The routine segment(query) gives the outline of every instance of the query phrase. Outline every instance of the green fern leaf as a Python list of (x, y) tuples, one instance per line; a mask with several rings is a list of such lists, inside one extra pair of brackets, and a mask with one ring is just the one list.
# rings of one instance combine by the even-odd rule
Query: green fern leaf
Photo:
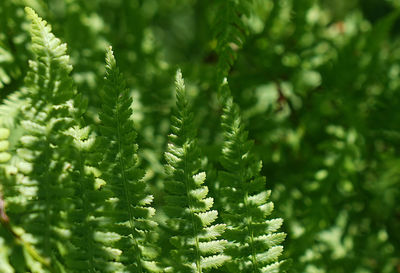
[(102, 220), (99, 216), (102, 210), (101, 206), (103, 201), (109, 196), (105, 191), (100, 190), (103, 183), (99, 177), (100, 173), (96, 167), (101, 156), (97, 152), (99, 144), (89, 127), (82, 128), (75, 126), (64, 133), (73, 138), (73, 146), (75, 153), (69, 170), (69, 174), (75, 183), (76, 196), (71, 204), (74, 207), (67, 214), (68, 220), (72, 234), (69, 247), (69, 252), (65, 254), (64, 260), (65, 264), (69, 271), (77, 272), (118, 272), (123, 268), (122, 264), (110, 261), (116, 257), (113, 253), (115, 250), (104, 247), (102, 240), (96, 240), (96, 235)]
[[(34, 12), (30, 7), (25, 8), (27, 16), (32, 22), (30, 31), (32, 39), (32, 50), (36, 57), (36, 61), (30, 61), (30, 66), (31, 70), (28, 73), (26, 85), (30, 87), (30, 92), (40, 92), (41, 98), (46, 101), (50, 101), (56, 104), (67, 101), (72, 98), (75, 92), (74, 88), (72, 86), (72, 79), (68, 76), (72, 70), (72, 66), (69, 62), (69, 57), (67, 54), (67, 48), (66, 44), (62, 44), (60, 40), (51, 32), (51, 26)], [(37, 90), (40, 86), (41, 90)]]
[[(32, 51), (35, 59), (29, 62), (30, 67), (25, 80), (26, 88), (15, 101), (21, 101), (21, 122), (14, 124), (23, 134), (17, 146), (15, 162), (11, 162), (17, 169), (12, 178), (8, 181), (6, 197), (12, 219), (19, 219), (12, 224), (22, 227), (23, 231), (21, 237), (24, 243), (30, 244), (38, 250), (39, 254), (51, 259), (51, 272), (62, 272), (69, 267), (63, 265), (61, 256), (71, 251), (64, 242), (68, 242), (73, 230), (67, 220), (70, 210), (78, 207), (71, 201), (76, 193), (75, 183), (69, 174), (68, 169), (75, 168), (71, 165), (74, 152), (72, 145), (73, 138), (64, 132), (77, 123), (77, 112), (73, 99), (76, 99), (76, 91), (69, 75), (72, 69), (66, 50), (66, 45), (61, 43), (51, 32), (51, 27), (30, 8), (26, 8), (26, 13), (31, 22)], [(28, 217), (21, 217), (21, 213), (28, 215)], [(36, 271), (34, 266), (29, 270)]]
[[(25, 107), (26, 101), (23, 94), (27, 90), (16, 91), (16, 92), (12, 93), (5, 98), (0, 106), (0, 125), (6, 128), (12, 129), (16, 132), (15, 127), (19, 127), (19, 123), (21, 118), (21, 109)], [(11, 139), (19, 139), (19, 137), (11, 137)]]
[(200, 153), (196, 141), (196, 131), (193, 126), (193, 114), (186, 95), (185, 87), (181, 72), (178, 71), (176, 77), (176, 98), (177, 109), (176, 113), (171, 119), (171, 127), (172, 133), (169, 137), (170, 142), (165, 157), (167, 162), (166, 169), (168, 176), (168, 180), (165, 185), (166, 195), (166, 203), (165, 212), (169, 217), (168, 226), (172, 234), (171, 242), (172, 246), (170, 264), (172, 272), (204, 272), (210, 268), (220, 267), (229, 258), (223, 252), (226, 242), (225, 240), (216, 240), (224, 231), (226, 225), (212, 225), (218, 216), (218, 212), (210, 209), (213, 204), (213, 198), (206, 198), (209, 189), (204, 185), (206, 177), (205, 172), (199, 172), (200, 166)]
[(230, 272), (271, 272), (273, 268), (279, 268), (278, 259), (284, 249), (279, 245), (285, 240), (285, 233), (275, 233), (282, 223), (281, 219), (266, 220), (273, 210), (273, 204), (268, 201), (270, 194), (265, 188), (265, 178), (260, 176), (261, 162), (256, 161), (251, 150), (253, 144), (248, 138), (248, 134), (245, 130), (240, 117), (239, 107), (234, 103), (226, 79), (221, 87), (222, 98), (225, 98), (222, 120), (222, 125), (224, 133), (224, 144), (222, 150), (221, 164), (223, 168), (218, 175), (221, 185), (219, 192), (223, 221), (228, 225), (223, 237), (229, 241), (225, 252), (232, 257), (232, 261), (226, 266)]
[(19, 155), (25, 162), (19, 165), (29, 178), (31, 189), (37, 191), (37, 200), (28, 198), (28, 206), (31, 210), (31, 215), (23, 225), (24, 229), (29, 233), (34, 234), (37, 241), (37, 246), (46, 256), (51, 257), (54, 264), (58, 264), (57, 252), (62, 251), (61, 243), (66, 237), (64, 221), (61, 216), (61, 212), (66, 211), (65, 200), (72, 192), (72, 185), (61, 174), (66, 165), (69, 149), (70, 139), (63, 134), (63, 130), (71, 126), (73, 120), (68, 113), (70, 108), (69, 101), (75, 92), (69, 74), (72, 68), (69, 62), (69, 58), (66, 54), (66, 45), (61, 43), (51, 32), (51, 27), (30, 8), (25, 8), (27, 16), (31, 21), (32, 50), (36, 59), (30, 62), (30, 70), (26, 78), (27, 94), (27, 105), (23, 110), (23, 119), (21, 123), (27, 134), (20, 139), (21, 147), (17, 150)]
[(217, 74), (219, 78), (217, 83), (220, 83), (223, 78), (227, 76), (230, 69), (237, 57), (237, 51), (241, 49), (246, 38), (247, 29), (242, 20), (242, 15), (249, 15), (249, 10), (250, 1), (246, 0), (220, 0), (216, 20), (214, 24), (214, 35), (217, 42), (216, 49), (218, 56), (218, 62), (217, 66), (218, 72)]
[(101, 121), (100, 126), (100, 131), (103, 137), (102, 148), (105, 152), (103, 161), (99, 168), (103, 172), (102, 177), (106, 182), (104, 189), (110, 193), (107, 206), (103, 212), (110, 222), (100, 228), (107, 232), (112, 232), (119, 238), (114, 242), (109, 242), (111, 246), (122, 251), (119, 261), (125, 266), (125, 270), (129, 272), (160, 272), (161, 270), (154, 261), (157, 254), (151, 244), (156, 224), (152, 219), (155, 209), (149, 206), (153, 197), (147, 193), (147, 184), (142, 180), (144, 173), (138, 166), (137, 144), (135, 144), (136, 134), (133, 123), (131, 119), (132, 111), (131, 107), (132, 101), (122, 75), (119, 71), (111, 47), (107, 50), (106, 59), (106, 68), (105, 87), (102, 97), (102, 110), (99, 116)]

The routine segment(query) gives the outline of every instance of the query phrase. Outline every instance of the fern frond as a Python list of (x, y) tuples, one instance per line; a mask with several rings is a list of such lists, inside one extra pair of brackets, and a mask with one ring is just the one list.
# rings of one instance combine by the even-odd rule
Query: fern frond
[(150, 206), (153, 197), (147, 193), (147, 184), (142, 180), (144, 173), (138, 166), (137, 144), (135, 144), (136, 134), (131, 116), (132, 112), (131, 106), (132, 101), (122, 75), (117, 66), (111, 47), (106, 52), (106, 68), (105, 87), (102, 96), (102, 110), (99, 116), (100, 120), (100, 131), (103, 138), (102, 149), (104, 153), (104, 159), (100, 167), (102, 177), (106, 182), (104, 189), (110, 193), (107, 207), (104, 212), (105, 217), (109, 218), (109, 223), (103, 227), (104, 231), (116, 233), (118, 239), (110, 245), (122, 251), (119, 261), (124, 265), (127, 272), (159, 272), (160, 270), (154, 262), (156, 253), (150, 244), (156, 225), (152, 218), (156, 210)]
[[(28, 73), (26, 86), (30, 86), (30, 92), (40, 92), (41, 98), (46, 101), (50, 101), (56, 104), (64, 102), (72, 98), (74, 94), (74, 89), (72, 86), (72, 79), (68, 76), (72, 70), (72, 66), (69, 61), (69, 57), (67, 54), (67, 48), (66, 43), (62, 44), (60, 40), (51, 32), (51, 26), (44, 20), (37, 15), (33, 9), (26, 7), (25, 9), (27, 16), (32, 22), (30, 31), (32, 39), (32, 50), (35, 55), (36, 60), (29, 63), (31, 69)], [(41, 90), (37, 90), (40, 86)]]
[[(9, 94), (6, 98), (2, 100), (2, 104), (0, 106), (0, 126), (11, 129), (18, 126), (21, 118), (21, 110), (26, 104), (26, 100), (23, 96), (24, 91), (16, 91), (16, 92)], [(10, 139), (19, 139), (19, 137), (13, 137)]]
[[(3, 260), (0, 267), (3, 271), (8, 271), (10, 266), (7, 255), (11, 257), (10, 252), (15, 252), (19, 247), (25, 253), (26, 259), (20, 261), (20, 268), (40, 268), (43, 272), (43, 267), (50, 269), (49, 268), (50, 264), (49, 260), (41, 256), (37, 251), (30, 243), (25, 241), (15, 230), (6, 211), (6, 199), (3, 198), (3, 188), (8, 186), (6, 182), (6, 169), (11, 166), (6, 165), (9, 160), (12, 156), (9, 152), (9, 144), (8, 139), (10, 135), (10, 130), (7, 128), (0, 128), (0, 224), (1, 228), (0, 237), (0, 242), (4, 237), (9, 239), (5, 241), (10, 249), (9, 251), (6, 247), (2, 258)], [(7, 188), (8, 194), (10, 192)]]
[(6, 128), (0, 128), (0, 163), (4, 163), (8, 161), (11, 157), (11, 155), (8, 151), (9, 146), (9, 142), (8, 139), (10, 134), (10, 130)]
[(217, 43), (216, 47), (216, 51), (218, 55), (217, 73), (219, 78), (218, 83), (220, 83), (222, 79), (228, 75), (230, 69), (237, 57), (237, 51), (241, 49), (246, 38), (247, 29), (243, 22), (242, 17), (244, 15), (249, 15), (249, 10), (250, 0), (220, 0), (215, 24), (214, 35)]
[(200, 152), (196, 140), (196, 131), (193, 126), (193, 114), (187, 98), (182, 72), (178, 71), (176, 77), (176, 100), (177, 110), (171, 121), (171, 132), (168, 147), (165, 157), (167, 162), (166, 169), (169, 178), (165, 184), (166, 194), (165, 198), (166, 202), (165, 212), (169, 217), (168, 226), (172, 233), (171, 267), (173, 272), (192, 272), (201, 273), (210, 268), (218, 268), (229, 258), (222, 254), (226, 243), (226, 240), (216, 240), (224, 231), (225, 225), (212, 225), (218, 215), (217, 210), (210, 210), (213, 204), (213, 198), (207, 198), (208, 188), (204, 184), (206, 177), (205, 172), (199, 172), (200, 166)]
[(97, 240), (96, 234), (99, 228), (99, 224), (102, 220), (99, 216), (102, 210), (101, 206), (103, 201), (110, 195), (100, 189), (104, 182), (99, 178), (100, 173), (96, 166), (101, 155), (97, 152), (98, 148), (98, 143), (95, 136), (89, 127), (82, 128), (75, 126), (64, 133), (73, 138), (74, 157), (71, 161), (71, 167), (68, 172), (75, 184), (76, 196), (71, 203), (74, 207), (69, 211), (67, 215), (72, 234), (69, 247), (69, 252), (65, 254), (64, 261), (69, 271), (74, 272), (118, 272), (123, 268), (121, 264), (116, 262), (111, 262), (115, 255), (113, 255), (113, 249), (109, 249), (103, 245), (102, 240)]
[[(26, 13), (31, 22), (32, 50), (35, 58), (30, 63), (30, 69), (26, 77), (26, 90), (22, 94), (23, 100), (21, 112), (21, 124), (23, 136), (19, 138), (17, 149), (18, 161), (15, 165), (18, 171), (8, 183), (7, 188), (7, 198), (10, 210), (10, 215), (19, 220), (15, 224), (22, 227), (26, 232), (20, 236), (26, 243), (31, 244), (44, 256), (51, 259), (52, 272), (57, 272), (65, 270), (61, 262), (61, 255), (67, 251), (63, 243), (69, 238), (69, 226), (66, 222), (65, 216), (73, 206), (68, 200), (74, 200), (75, 187), (67, 171), (70, 165), (73, 149), (71, 149), (72, 138), (63, 133), (75, 124), (73, 113), (75, 112), (74, 105), (72, 100), (76, 92), (69, 74), (72, 68), (69, 62), (69, 58), (66, 54), (66, 45), (61, 43), (51, 32), (51, 27), (30, 8), (26, 8)], [(28, 215), (21, 218), (22, 213)]]
[(226, 249), (226, 253), (232, 257), (232, 261), (226, 266), (230, 272), (274, 272), (271, 268), (279, 268), (278, 259), (283, 249), (280, 245), (285, 239), (285, 233), (275, 233), (282, 223), (281, 219), (266, 220), (273, 210), (273, 203), (268, 201), (271, 192), (266, 189), (265, 177), (260, 175), (261, 167), (261, 162), (256, 160), (252, 151), (253, 142), (248, 139), (248, 134), (243, 125), (238, 105), (234, 104), (226, 79), (220, 89), (225, 99), (222, 120), (222, 126), (224, 133), (224, 142), (220, 161), (223, 168), (218, 174), (221, 185), (219, 196), (222, 217), (227, 226), (224, 238), (230, 242)]

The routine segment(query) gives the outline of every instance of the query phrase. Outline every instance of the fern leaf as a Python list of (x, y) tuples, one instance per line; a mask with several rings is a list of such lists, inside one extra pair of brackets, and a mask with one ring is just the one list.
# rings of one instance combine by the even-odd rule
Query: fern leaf
[(51, 258), (53, 265), (58, 264), (56, 271), (63, 270), (59, 262), (58, 253), (64, 251), (60, 247), (67, 237), (65, 220), (60, 216), (68, 210), (65, 201), (73, 192), (73, 186), (66, 176), (61, 175), (68, 161), (70, 139), (64, 135), (63, 131), (72, 125), (73, 120), (70, 116), (69, 111), (71, 107), (69, 103), (75, 93), (69, 73), (73, 67), (68, 63), (69, 58), (66, 54), (66, 45), (61, 43), (51, 32), (51, 27), (30, 8), (26, 8), (26, 13), (31, 22), (32, 50), (36, 59), (30, 61), (30, 69), (26, 78), (27, 95), (26, 103), (21, 112), (23, 116), (22, 126), (26, 135), (21, 138), (20, 147), (17, 151), (19, 156), (23, 160), (18, 166), (21, 172), (25, 172), (29, 185), (14, 185), (21, 188), (26, 193), (27, 189), (31, 188), (31, 195), (36, 195), (36, 198), (25, 198), (26, 204), (30, 216), (23, 219), (21, 225), (29, 233), (35, 236), (35, 245), (44, 255)]
[[(10, 130), (5, 128), (0, 128), (0, 206), (0, 224), (2, 228), (0, 230), (0, 249), (5, 248), (0, 252), (3, 254), (0, 258), (2, 260), (0, 268), (1, 272), (14, 272), (10, 265), (8, 257), (12, 258), (11, 252), (17, 252), (21, 247), (25, 254), (25, 259), (20, 260), (19, 266), (17, 269), (21, 271), (25, 268), (29, 268), (34, 271), (33, 267), (43, 272), (45, 268), (49, 269), (50, 264), (49, 260), (41, 256), (37, 251), (30, 243), (25, 241), (15, 229), (6, 211), (7, 202), (8, 200), (3, 198), (3, 188), (7, 188), (7, 193), (11, 192), (8, 188), (6, 176), (6, 169), (10, 166), (5, 165), (11, 157), (8, 149), (9, 147), (8, 138), (10, 134)], [(3, 238), (7, 238), (5, 241), (6, 247), (2, 245)]]
[[(74, 88), (72, 88), (72, 80), (69, 76), (72, 69), (67, 52), (67, 48), (66, 43), (62, 44), (60, 40), (51, 32), (51, 26), (44, 20), (37, 15), (33, 9), (26, 7), (25, 9), (27, 16), (32, 22), (30, 31), (32, 40), (32, 50), (36, 57), (36, 61), (30, 61), (30, 66), (31, 70), (28, 73), (26, 86), (30, 86), (30, 92), (41, 92), (40, 94), (44, 100), (53, 102), (57, 104), (71, 99), (74, 93)], [(36, 89), (40, 87), (40, 91)]]
[[(12, 93), (5, 98), (0, 106), (0, 125), (10, 129), (18, 126), (21, 118), (21, 109), (25, 107), (26, 101), (23, 96), (24, 91), (15, 91), (17, 92)], [(13, 137), (10, 139), (19, 139), (19, 137)]]
[[(16, 165), (18, 172), (8, 182), (6, 197), (10, 208), (10, 216), (20, 221), (15, 224), (22, 227), (24, 231), (21, 237), (27, 246), (31, 245), (38, 250), (39, 254), (51, 259), (51, 272), (61, 272), (69, 269), (69, 265), (64, 265), (60, 258), (63, 254), (67, 257), (74, 256), (76, 247), (70, 237), (79, 238), (78, 234), (70, 235), (79, 230), (72, 227), (68, 220), (71, 216), (71, 210), (79, 210), (81, 207), (79, 203), (80, 199), (75, 182), (68, 171), (77, 167), (72, 165), (75, 151), (72, 144), (74, 139), (65, 132), (78, 123), (78, 111), (74, 101), (78, 98), (70, 74), (72, 69), (66, 50), (66, 46), (51, 33), (51, 27), (30, 8), (26, 8), (26, 13), (31, 22), (32, 50), (35, 58), (29, 63), (30, 67), (25, 80), (26, 88), (15, 101), (21, 103), (21, 123), (10, 121), (11, 125), (22, 131), (23, 135), (16, 146), (17, 156), (12, 164)], [(20, 213), (28, 214), (28, 217), (21, 217)], [(88, 272), (86, 267), (83, 272)]]
[(137, 144), (135, 144), (136, 135), (133, 122), (130, 118), (132, 114), (131, 104), (132, 100), (126, 87), (124, 79), (117, 66), (111, 47), (107, 50), (106, 59), (106, 68), (105, 87), (102, 96), (102, 110), (99, 116), (101, 121), (100, 130), (103, 138), (102, 145), (105, 150), (104, 159), (99, 168), (103, 172), (102, 177), (106, 182), (104, 189), (110, 193), (108, 207), (105, 212), (111, 222), (102, 228), (108, 231), (113, 232), (120, 238), (109, 246), (122, 250), (120, 261), (125, 267), (128, 272), (157, 272), (161, 270), (154, 262), (156, 254), (150, 243), (156, 224), (152, 219), (155, 211), (150, 205), (152, 198), (147, 192), (147, 184), (142, 180), (144, 173), (138, 166)]
[(204, 184), (206, 177), (205, 172), (199, 172), (200, 166), (200, 153), (196, 141), (196, 132), (193, 126), (193, 114), (186, 95), (185, 87), (181, 72), (178, 71), (176, 77), (176, 102), (177, 108), (176, 113), (171, 119), (171, 127), (172, 133), (169, 137), (170, 142), (165, 157), (167, 162), (166, 169), (168, 176), (168, 180), (165, 185), (166, 193), (166, 205), (165, 212), (169, 217), (168, 226), (172, 233), (171, 267), (173, 272), (204, 272), (210, 268), (220, 267), (229, 257), (222, 254), (226, 243), (226, 240), (216, 240), (224, 231), (226, 225), (212, 225), (218, 215), (217, 210), (210, 210), (213, 203), (213, 198), (207, 198), (208, 188)]
[(218, 70), (217, 74), (220, 78), (218, 81), (219, 84), (223, 78), (227, 76), (230, 69), (237, 57), (237, 51), (242, 48), (246, 37), (247, 30), (242, 20), (242, 15), (249, 15), (249, 0), (221, 0), (217, 2), (219, 4), (216, 22), (214, 24), (215, 28), (214, 30), (215, 34), (214, 35), (217, 42), (216, 49), (219, 58), (217, 66)]
[(69, 170), (69, 174), (74, 182), (76, 191), (75, 195), (74, 202), (70, 202), (73, 207), (67, 215), (72, 235), (70, 241), (69, 252), (64, 255), (64, 262), (69, 271), (77, 272), (116, 272), (122, 268), (121, 263), (114, 263), (109, 261), (115, 257), (112, 252), (115, 249), (107, 249), (101, 240), (97, 240), (95, 235), (99, 228), (99, 224), (102, 220), (98, 216), (101, 212), (101, 204), (109, 195), (105, 192), (100, 190), (96, 183), (99, 180), (100, 172), (94, 167), (97, 166), (99, 155), (96, 151), (98, 143), (94, 135), (91, 131), (89, 127), (80, 128), (79, 126), (75, 126), (68, 129), (65, 134), (73, 138), (74, 157), (71, 161), (71, 167)]
[(273, 272), (272, 268), (278, 268), (278, 259), (284, 249), (278, 244), (283, 242), (286, 235), (282, 233), (275, 233), (282, 223), (282, 219), (267, 220), (273, 209), (273, 204), (268, 202), (270, 191), (265, 191), (265, 178), (260, 176), (261, 162), (256, 161), (251, 150), (253, 144), (248, 138), (248, 134), (245, 130), (241, 120), (239, 108), (233, 100), (226, 80), (220, 89), (225, 99), (222, 120), (222, 125), (224, 133), (224, 143), (220, 162), (223, 168), (218, 175), (221, 185), (219, 196), (221, 201), (222, 215), (224, 222), (228, 225), (224, 237), (229, 243), (225, 253), (233, 258), (227, 267), (230, 272)]

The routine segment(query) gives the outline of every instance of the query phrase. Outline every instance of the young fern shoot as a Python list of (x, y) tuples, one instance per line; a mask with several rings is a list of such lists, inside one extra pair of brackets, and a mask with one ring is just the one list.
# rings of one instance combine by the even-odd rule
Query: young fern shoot
[(157, 254), (151, 246), (151, 242), (154, 237), (152, 233), (157, 225), (152, 219), (155, 209), (150, 206), (154, 197), (147, 193), (147, 185), (142, 179), (145, 172), (138, 167), (138, 156), (137, 152), (138, 146), (135, 142), (136, 134), (131, 116), (132, 112), (131, 106), (132, 100), (122, 75), (117, 66), (111, 47), (106, 52), (106, 71), (104, 92), (101, 97), (102, 105), (102, 110), (99, 116), (101, 121), (100, 130), (102, 137), (102, 144), (104, 151), (104, 158), (99, 167), (102, 173), (102, 177), (106, 182), (103, 189), (111, 194), (104, 212), (104, 217), (108, 218), (103, 227), (104, 232), (113, 232), (120, 238), (110, 245), (114, 248), (119, 249), (122, 253), (119, 259), (125, 268), (123, 272), (143, 273), (148, 272), (161, 272), (154, 260)]
[(282, 263), (277, 260), (282, 253), (283, 247), (279, 245), (284, 241), (286, 233), (276, 233), (282, 224), (283, 219), (273, 219), (267, 220), (267, 216), (273, 212), (273, 203), (268, 201), (271, 192), (266, 189), (265, 177), (260, 175), (262, 163), (256, 160), (251, 150), (253, 142), (248, 139), (248, 133), (243, 126), (238, 105), (234, 104), (226, 79), (220, 89), (224, 103), (222, 126), (224, 133), (224, 142), (220, 162), (223, 168), (218, 174), (221, 185), (219, 196), (219, 202), (224, 223), (228, 225), (223, 237), (230, 242), (224, 252), (233, 258), (226, 266), (228, 272), (257, 273), (263, 273), (282, 272), (280, 268)]
[(176, 114), (171, 117), (171, 132), (168, 147), (165, 156), (167, 162), (166, 167), (168, 178), (165, 184), (166, 195), (165, 197), (166, 205), (164, 209), (169, 218), (167, 224), (172, 236), (170, 241), (172, 245), (170, 264), (166, 272), (181, 273), (201, 273), (213, 268), (219, 268), (229, 257), (222, 254), (226, 241), (216, 239), (224, 232), (225, 224), (212, 225), (218, 215), (217, 210), (210, 210), (213, 204), (213, 198), (207, 197), (208, 189), (204, 184), (207, 175), (200, 171), (200, 152), (196, 140), (196, 131), (193, 124), (193, 114), (187, 98), (184, 82), (180, 70), (176, 75)]

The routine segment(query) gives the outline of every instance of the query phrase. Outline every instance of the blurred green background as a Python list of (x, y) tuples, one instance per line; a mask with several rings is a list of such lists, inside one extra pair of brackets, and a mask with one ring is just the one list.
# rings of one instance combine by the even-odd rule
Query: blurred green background
[[(400, 0), (251, 0), (251, 13), (242, 17), (246, 39), (242, 48), (235, 48), (237, 58), (229, 73), (228, 79), (235, 99), (242, 109), (243, 119), (255, 144), (255, 152), (263, 162), (263, 172), (273, 193), (275, 208), (274, 216), (285, 218), (284, 231), (289, 234), (285, 244), (285, 256), (293, 260), (292, 272), (321, 273), (400, 273), (400, 19)], [(89, 100), (88, 119), (96, 120), (103, 75), (105, 47), (111, 44), (134, 99), (134, 119), (138, 131), (142, 166), (148, 169), (146, 177), (156, 194), (156, 203), (162, 201), (163, 153), (169, 128), (169, 115), (174, 103), (173, 75), (178, 67), (182, 69), (194, 106), (199, 133), (199, 141), (207, 159), (203, 164), (208, 170), (208, 186), (213, 189), (214, 169), (222, 139), (219, 124), (221, 109), (217, 99), (216, 68), (218, 61), (215, 30), (220, 14), (218, 1), (208, 0), (46, 0), (0, 0), (0, 123), (11, 128), (16, 117), (5, 107), (13, 104), (13, 95), (22, 87), (28, 60), (31, 56), (27, 22), (23, 10), (23, 6), (31, 6), (53, 26), (53, 31), (67, 46), (74, 67), (73, 76), (78, 88)], [(11, 142), (18, 137), (20, 128), (12, 128)]]

